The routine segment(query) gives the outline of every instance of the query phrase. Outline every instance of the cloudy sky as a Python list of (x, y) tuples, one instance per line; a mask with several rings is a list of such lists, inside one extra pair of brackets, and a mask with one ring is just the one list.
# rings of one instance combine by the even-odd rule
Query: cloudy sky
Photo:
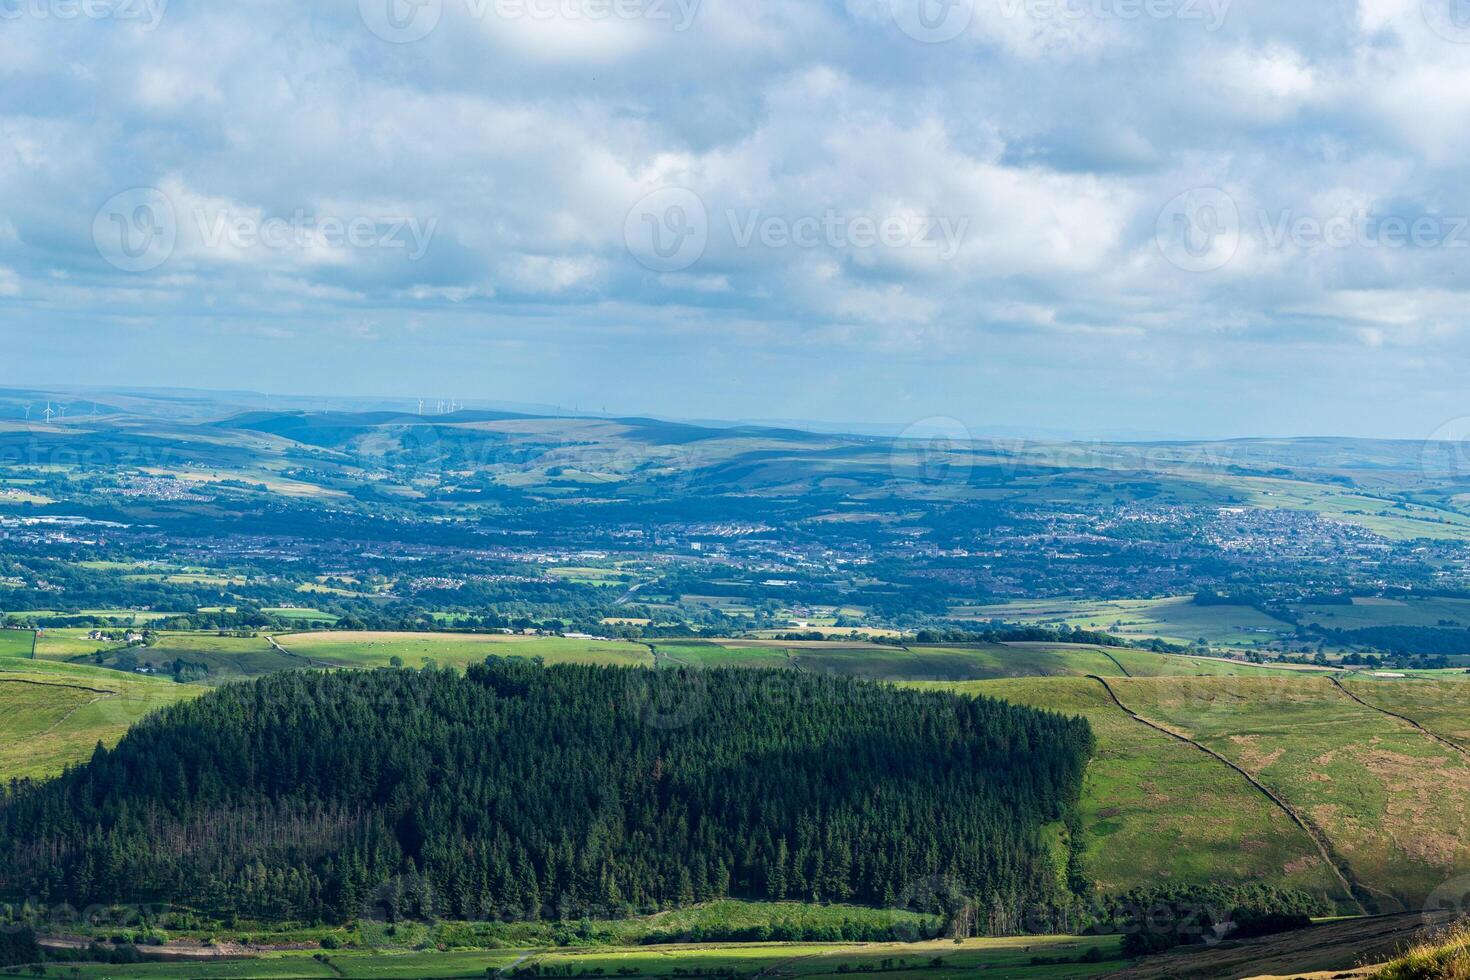
[(908, 422), (949, 416), (969, 426), (1193, 435), (1354, 434), (1421, 438), (1470, 413), (1470, 181), (1470, 13), (1461, 0), (244, 0), (0, 0), (0, 383), (160, 385), (546, 403), (675, 416)]

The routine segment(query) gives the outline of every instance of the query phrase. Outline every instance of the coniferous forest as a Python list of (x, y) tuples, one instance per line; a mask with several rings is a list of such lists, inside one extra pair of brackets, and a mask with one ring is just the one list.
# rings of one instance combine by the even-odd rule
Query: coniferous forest
[(72, 904), (157, 902), (272, 920), (341, 921), (366, 914), (397, 918), (560, 918), (648, 911), (724, 896), (918, 906), (933, 901), (935, 880), (966, 896), (980, 922), (1005, 922), (1068, 902), (1043, 826), (1070, 816), (1095, 742), (1086, 722), (998, 702), (786, 671), (651, 671), (492, 659), (463, 675), (441, 670), (279, 674), (179, 704), (135, 727), (113, 751), (98, 747), (90, 762), (44, 784), (12, 784), (0, 806), (0, 894)]

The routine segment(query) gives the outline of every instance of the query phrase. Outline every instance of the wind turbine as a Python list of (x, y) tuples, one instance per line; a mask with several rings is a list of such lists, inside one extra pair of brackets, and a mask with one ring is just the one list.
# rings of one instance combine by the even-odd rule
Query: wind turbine
[(31, 414), (32, 406), (31, 404), (27, 404), (24, 409), (25, 415), (25, 420), (28, 422), (30, 419)]
[(421, 416), (424, 414), (424, 400), (419, 398), (418, 403), (418, 415)]
[(62, 404), (59, 408), (59, 413), (61, 420), (65, 421), (66, 414), (68, 406)]
[(50, 403), (48, 402), (47, 406), (43, 414), (45, 417), (45, 421), (48, 425), (51, 421), (54, 413)]

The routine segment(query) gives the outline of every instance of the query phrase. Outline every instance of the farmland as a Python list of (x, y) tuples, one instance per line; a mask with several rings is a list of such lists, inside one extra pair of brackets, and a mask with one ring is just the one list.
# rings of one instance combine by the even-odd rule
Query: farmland
[(1237, 763), (1276, 792), (1322, 832), (1381, 911), (1398, 911), (1419, 907), (1431, 892), (1470, 866), (1470, 761), (1396, 720), (1356, 704), (1325, 678), (1237, 678), (1222, 686), (1203, 679), (1132, 680), (1115, 683), (1121, 698), (1138, 713), (1175, 729)]
[[(981, 444), (953, 449), (962, 479), (911, 477), (900, 449), (887, 440), (773, 430), (705, 428), (644, 420), (523, 418), (481, 412), (430, 420), (367, 413), (260, 412), (208, 420), (95, 421), (22, 433), (43, 464), (20, 467), (6, 482), (47, 502), (6, 509), (0, 595), (10, 629), (0, 636), (0, 778), (51, 775), (117, 740), (132, 720), (213, 687), (289, 672), (439, 666), (462, 670), (492, 655), (607, 666), (769, 668), (959, 691), (1086, 717), (1099, 742), (1082, 784), (1077, 867), (1097, 896), (1155, 884), (1258, 883), (1322, 895), (1340, 912), (1412, 908), (1443, 881), (1470, 870), (1470, 823), (1458, 802), (1470, 787), (1470, 713), (1461, 692), (1470, 690), (1470, 500), (1404, 445), (1355, 441), (1263, 441), (1230, 446), (1230, 472), (1206, 464), (1214, 448)], [(426, 969), (473, 974), (515, 963), (576, 972), (708, 968), (746, 970), (751, 950), (683, 949), (675, 959), (639, 948), (549, 952), (550, 940), (500, 940), (518, 950), (382, 955), (337, 950), (331, 966), (284, 950), (248, 965), (190, 965), (237, 975), (416, 975)], [(844, 946), (811, 954), (779, 946), (785, 972), (857, 971)], [(122, 462), (103, 470), (44, 450), (64, 432)], [(1024, 976), (1079, 975), (1075, 969), (1029, 965), (996, 964)], [(1062, 875), (1071, 838), (1059, 823), (1047, 830)]]
[(35, 643), (35, 634), (29, 631), (9, 630), (0, 630), (0, 657), (11, 658), (23, 657), (28, 659), (32, 654)]
[(53, 776), (66, 766), (84, 761), (99, 741), (110, 745), (120, 739), (130, 725), (155, 710), (202, 692), (197, 688), (100, 669), (0, 657), (0, 769), (0, 779)]
[[(1117, 937), (1032, 937), (1024, 939), (993, 939), (885, 945), (825, 944), (685, 944), (672, 946), (554, 951), (508, 949), (484, 952), (336, 953), (327, 965), (305, 954), (277, 955), (245, 961), (82, 967), (80, 976), (118, 980), (177, 977), (181, 980), (270, 980), (290, 978), (340, 977), (349, 980), (430, 980), (484, 976), (488, 970), (503, 970), (513, 966), (550, 975), (674, 977), (703, 974), (742, 977), (765, 975), (777, 967), (786, 976), (821, 978), (861, 972), (896, 973), (902, 977), (934, 978), (953, 976), (955, 971), (986, 971), (987, 975), (1025, 980), (1061, 980), (1100, 975), (1118, 967)], [(1097, 949), (1103, 960), (1085, 964), (1077, 961), (1090, 949)], [(1054, 960), (1052, 964), (1033, 964), (1038, 957)]]
[(1115, 705), (1097, 681), (1081, 678), (1001, 681), (956, 685), (954, 689), (1083, 716), (1092, 724), (1099, 741), (1099, 753), (1088, 773), (1084, 789), (1085, 868), (1105, 891), (1122, 891), (1146, 882), (1198, 883), (1225, 878), (1270, 880), (1320, 893), (1345, 897), (1306, 835), (1235, 773), (1204, 761), (1194, 749), (1132, 720)]
[[(255, 637), (159, 633), (148, 648), (132, 648), (140, 664), (192, 659), (212, 665), (206, 683), (302, 668), (438, 664), (460, 668), (494, 654), (576, 663), (704, 667), (779, 668), (947, 688), (1087, 717), (1099, 737), (1100, 754), (1088, 773), (1083, 807), (1086, 869), (1103, 890), (1122, 890), (1146, 881), (1203, 882), (1221, 877), (1267, 880), (1335, 897), (1346, 909), (1353, 906), (1307, 834), (1243, 777), (1180, 741), (1128, 717), (1092, 676), (1107, 677), (1128, 708), (1239, 763), (1314, 823), (1386, 911), (1417, 902), (1455, 869), (1470, 867), (1470, 856), (1451, 842), (1470, 835), (1455, 796), (1421, 790), (1432, 778), (1470, 783), (1470, 764), (1401, 722), (1352, 701), (1321, 673), (1124, 648), (1057, 644), (983, 644), (953, 647), (768, 640), (674, 641), (644, 645), (621, 642), (484, 634), (324, 633)], [(0, 757), (0, 775), (47, 772), (84, 758), (97, 738), (114, 739), (131, 719), (200, 688), (90, 667), (42, 661), (10, 663), (127, 696), (106, 699), (65, 686), (25, 696), (31, 708), (7, 715), (17, 743), (46, 730), (46, 749)], [(1342, 681), (1349, 690), (1387, 711), (1403, 714), (1452, 740), (1470, 741), (1469, 680), (1385, 680), (1355, 675)], [(83, 642), (58, 634), (51, 656)]]
[(1178, 644), (1189, 644), (1200, 638), (1212, 645), (1231, 647), (1257, 646), (1264, 638), (1291, 632), (1293, 625), (1247, 606), (1202, 606), (1195, 604), (1192, 596), (1151, 600), (1126, 600), (1028, 601), (986, 606), (958, 606), (952, 612), (964, 618), (1069, 626), (1111, 632), (1117, 635), (1143, 639), (1157, 638)]
[(275, 641), (291, 653), (321, 665), (352, 667), (387, 667), (397, 658), (407, 666), (420, 666), (425, 663), (460, 668), (482, 661), (489, 656), (541, 657), (548, 663), (585, 663), (630, 666), (650, 666), (654, 660), (647, 647), (632, 643), (547, 637), (486, 634), (336, 633), (285, 634)]

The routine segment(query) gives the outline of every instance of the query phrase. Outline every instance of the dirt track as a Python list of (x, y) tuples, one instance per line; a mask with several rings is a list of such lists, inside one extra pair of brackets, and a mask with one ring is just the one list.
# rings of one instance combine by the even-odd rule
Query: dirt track
[(1453, 917), (1450, 913), (1425, 914), (1416, 912), (1327, 923), (1295, 932), (1236, 943), (1225, 943), (1211, 949), (1191, 948), (1150, 958), (1139, 965), (1108, 975), (1106, 980), (1240, 980), (1271, 977), (1298, 978), (1313, 974), (1353, 977), (1364, 976), (1356, 970), (1364, 965), (1385, 963), (1434, 929), (1449, 925)]

